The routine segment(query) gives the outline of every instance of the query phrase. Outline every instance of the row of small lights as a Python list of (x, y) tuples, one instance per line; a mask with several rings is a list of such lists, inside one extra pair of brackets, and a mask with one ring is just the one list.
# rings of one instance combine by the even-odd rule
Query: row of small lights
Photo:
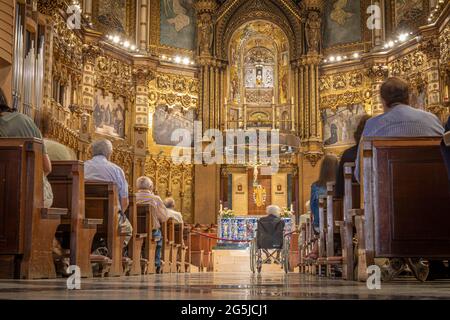
[(438, 17), (438, 13), (441, 6), (445, 1), (446, 0), (439, 0), (437, 4), (433, 10), (431, 10), (431, 12), (428, 18), (428, 22), (430, 22), (430, 23)]
[(189, 65), (194, 65), (194, 61), (187, 57), (183, 57), (179, 56), (178, 55), (173, 57), (165, 55), (161, 55), (160, 58), (163, 61), (165, 61), (178, 64)]
[(106, 38), (113, 44), (117, 46), (119, 46), (124, 49), (133, 52), (139, 52), (139, 48), (136, 47), (136, 45), (132, 44), (127, 40), (123, 39), (118, 35), (108, 35)]
[(323, 61), (325, 63), (331, 63), (342, 62), (342, 61), (358, 59), (360, 58), (360, 53), (354, 53), (348, 56), (346, 55), (331, 56)]
[(414, 32), (409, 32), (411, 33), (403, 33), (398, 36), (396, 40), (391, 40), (386, 43), (385, 42), (384, 49), (390, 49), (394, 47), (399, 44), (406, 42), (413, 33)]

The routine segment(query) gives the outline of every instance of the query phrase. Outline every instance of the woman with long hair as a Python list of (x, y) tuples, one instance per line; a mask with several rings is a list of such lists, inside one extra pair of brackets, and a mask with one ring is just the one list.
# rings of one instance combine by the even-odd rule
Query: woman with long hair
[(312, 184), (311, 189), (311, 197), (310, 202), (313, 219), (313, 224), (315, 232), (318, 233), (319, 231), (319, 197), (327, 194), (327, 183), (336, 181), (336, 174), (338, 166), (338, 160), (336, 156), (332, 155), (326, 155), (321, 165), (320, 171), (320, 175), (318, 180)]

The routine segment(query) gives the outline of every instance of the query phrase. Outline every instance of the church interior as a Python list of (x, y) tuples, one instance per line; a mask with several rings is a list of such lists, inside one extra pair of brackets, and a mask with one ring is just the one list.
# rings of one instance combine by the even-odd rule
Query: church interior
[[(225, 299), (450, 299), (450, 179), (441, 152), (450, 142), (449, 135), (362, 139), (355, 134), (363, 121), (370, 121), (386, 112), (381, 88), (388, 79), (401, 78), (409, 84), (409, 106), (433, 117), (443, 129), (450, 115), (450, 0), (9, 0), (0, 0), (0, 87), (10, 111), (0, 111), (0, 299)], [(111, 144), (110, 165), (125, 178), (125, 192), (114, 181), (90, 181), (89, 165), (99, 156), (96, 140)], [(261, 247), (259, 232), (265, 228), (261, 219), (275, 206), (282, 227), (280, 239), (271, 252)], [(139, 177), (149, 177), (154, 201), (173, 202), (170, 211), (182, 215), (158, 223), (156, 206), (138, 200), (144, 184)], [(6, 135), (9, 113), (21, 114), (32, 121), (43, 135)], [(70, 150), (74, 159), (53, 158), (46, 140)], [(351, 147), (358, 156), (337, 169), (337, 164)], [(336, 172), (332, 180), (321, 181), (330, 158)], [(44, 205), (48, 187), (52, 193), (52, 206)], [(51, 161), (51, 173), (44, 168), (47, 155)], [(123, 198), (126, 191), (127, 211), (122, 213)], [(126, 231), (121, 218), (127, 220), (132, 231)], [(343, 181), (339, 195), (337, 180)]]

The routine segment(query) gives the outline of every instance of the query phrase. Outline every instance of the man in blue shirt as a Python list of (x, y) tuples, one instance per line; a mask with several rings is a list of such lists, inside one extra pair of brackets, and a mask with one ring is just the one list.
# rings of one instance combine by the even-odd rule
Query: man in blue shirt
[[(384, 113), (367, 121), (362, 137), (431, 137), (442, 136), (445, 132), (440, 120), (434, 114), (414, 108), (409, 105), (409, 86), (407, 82), (399, 78), (393, 77), (386, 80), (381, 87), (381, 96), (384, 108)], [(358, 151), (358, 157), (356, 163), (355, 176), (359, 182), (359, 161), (360, 151)]]

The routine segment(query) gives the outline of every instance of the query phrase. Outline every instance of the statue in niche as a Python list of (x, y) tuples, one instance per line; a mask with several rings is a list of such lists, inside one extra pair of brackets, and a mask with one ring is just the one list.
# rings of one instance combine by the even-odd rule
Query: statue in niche
[(308, 15), (307, 21), (306, 24), (306, 36), (307, 44), (309, 52), (314, 53), (319, 53), (320, 39), (321, 19), (318, 12), (314, 11), (310, 11)]
[(211, 54), (211, 50), (213, 41), (213, 28), (211, 16), (208, 14), (203, 14), (200, 19), (199, 28), (199, 50), (201, 55), (207, 55)]

